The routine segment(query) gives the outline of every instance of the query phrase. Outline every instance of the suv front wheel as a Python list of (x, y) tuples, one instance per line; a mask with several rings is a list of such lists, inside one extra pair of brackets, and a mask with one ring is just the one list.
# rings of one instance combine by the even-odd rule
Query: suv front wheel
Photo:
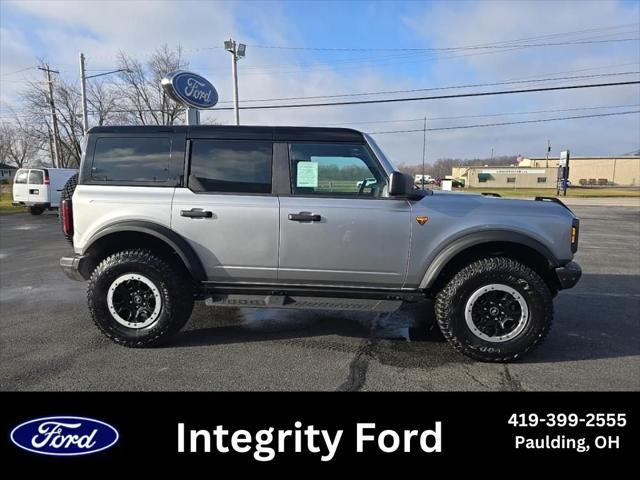
[(458, 351), (476, 360), (488, 362), (509, 362), (523, 355), (539, 345), (549, 330), (553, 315), (552, 297), (547, 285), (537, 273), (525, 265), (511, 258), (503, 257), (488, 257), (473, 262), (460, 270), (437, 294), (435, 308), (436, 317), (443, 335)]
[(191, 282), (162, 259), (147, 250), (135, 249), (116, 253), (103, 260), (94, 271), (88, 284), (88, 305), (94, 322), (105, 335), (117, 343), (130, 347), (149, 347), (161, 344), (178, 332), (188, 320), (192, 312), (194, 300)]

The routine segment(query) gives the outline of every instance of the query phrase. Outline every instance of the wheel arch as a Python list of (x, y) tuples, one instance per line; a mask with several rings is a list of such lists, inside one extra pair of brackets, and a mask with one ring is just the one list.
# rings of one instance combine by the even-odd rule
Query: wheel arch
[(94, 259), (91, 271), (101, 259), (117, 251), (134, 247), (146, 248), (163, 253), (173, 253), (179, 258), (180, 263), (193, 279), (197, 281), (206, 281), (206, 274), (202, 264), (196, 253), (189, 243), (177, 233), (162, 225), (146, 221), (122, 221), (105, 226), (93, 235), (87, 242), (80, 253)]
[(483, 256), (505, 255), (520, 261), (534, 270), (540, 275), (550, 287), (555, 287), (557, 280), (552, 276), (553, 268), (559, 266), (560, 262), (550, 250), (550, 249), (539, 241), (525, 234), (509, 231), (494, 230), (473, 233), (466, 235), (451, 242), (435, 255), (425, 273), (419, 286), (423, 290), (437, 288), (463, 265)]

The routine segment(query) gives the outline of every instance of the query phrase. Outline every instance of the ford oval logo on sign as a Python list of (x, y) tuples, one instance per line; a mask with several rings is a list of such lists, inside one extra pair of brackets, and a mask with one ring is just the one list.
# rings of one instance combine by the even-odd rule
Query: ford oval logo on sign
[(169, 74), (161, 80), (161, 84), (167, 94), (173, 99), (190, 107), (197, 109), (203, 109), (210, 108), (216, 105), (218, 101), (218, 93), (212, 84), (207, 80), (201, 76), (191, 72), (183, 71), (178, 71)]
[(19, 447), (30, 452), (47, 455), (66, 456), (84, 455), (102, 451), (114, 445), (119, 440), (119, 433), (115, 428), (104, 422), (89, 418), (70, 416), (59, 416), (34, 419), (20, 424), (11, 431), (10, 437), (13, 443)]

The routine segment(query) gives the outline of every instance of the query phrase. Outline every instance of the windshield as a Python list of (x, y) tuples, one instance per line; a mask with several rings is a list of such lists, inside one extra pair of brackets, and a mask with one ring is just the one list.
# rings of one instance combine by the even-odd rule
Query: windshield
[(366, 139), (368, 144), (374, 152), (376, 156), (382, 165), (385, 171), (389, 174), (396, 170), (395, 168), (383, 151), (377, 144), (373, 138), (369, 134), (364, 134), (365, 139)]

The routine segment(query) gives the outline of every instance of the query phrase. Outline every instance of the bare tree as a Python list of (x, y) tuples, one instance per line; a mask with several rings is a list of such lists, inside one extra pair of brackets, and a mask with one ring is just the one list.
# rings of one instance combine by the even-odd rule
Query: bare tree
[(111, 81), (104, 79), (102, 80), (87, 82), (87, 102), (91, 124), (100, 126), (109, 124), (120, 123), (125, 123), (124, 119), (125, 115), (119, 111), (119, 103), (118, 90), (115, 84)]
[[(62, 79), (57, 79), (54, 85), (54, 98), (58, 123), (59, 136), (58, 140), (60, 167), (74, 167), (79, 165), (81, 150), (81, 141), (83, 133), (81, 121), (80, 96), (78, 88), (74, 85)], [(29, 82), (23, 92), (23, 101), (33, 130), (34, 138), (41, 144), (49, 144), (51, 129), (49, 123), (50, 110), (47, 87), (45, 82)]]
[(0, 157), (2, 161), (17, 166), (15, 167), (21, 168), (34, 162), (37, 157), (42, 145), (38, 141), (33, 128), (30, 124), (23, 123), (17, 118), (13, 121), (0, 123)]
[[(119, 76), (114, 75), (91, 81), (87, 85), (87, 99), (90, 121), (90, 125), (132, 124), (137, 125), (171, 125), (185, 115), (185, 107), (166, 96), (160, 85), (161, 80), (167, 73), (188, 67), (180, 47), (172, 49), (166, 46), (158, 48), (144, 63), (123, 52), (118, 55), (118, 68), (123, 70)], [(80, 161), (83, 131), (81, 98), (78, 84), (56, 75), (53, 82), (54, 101), (58, 122), (60, 167), (77, 167)], [(32, 81), (27, 83), (22, 95), (23, 107), (28, 119), (18, 128), (23, 134), (28, 124), (28, 136), (39, 153), (53, 150), (50, 121), (50, 108), (48, 86), (45, 81)]]
[(183, 57), (181, 46), (173, 50), (166, 45), (156, 49), (146, 64), (133, 58), (124, 52), (120, 52), (118, 56), (118, 68), (123, 70), (119, 77), (123, 86), (121, 96), (126, 103), (120, 105), (127, 115), (128, 123), (146, 125), (173, 125), (185, 112), (185, 107), (169, 98), (159, 84), (163, 76), (173, 71), (186, 68), (188, 64)]

